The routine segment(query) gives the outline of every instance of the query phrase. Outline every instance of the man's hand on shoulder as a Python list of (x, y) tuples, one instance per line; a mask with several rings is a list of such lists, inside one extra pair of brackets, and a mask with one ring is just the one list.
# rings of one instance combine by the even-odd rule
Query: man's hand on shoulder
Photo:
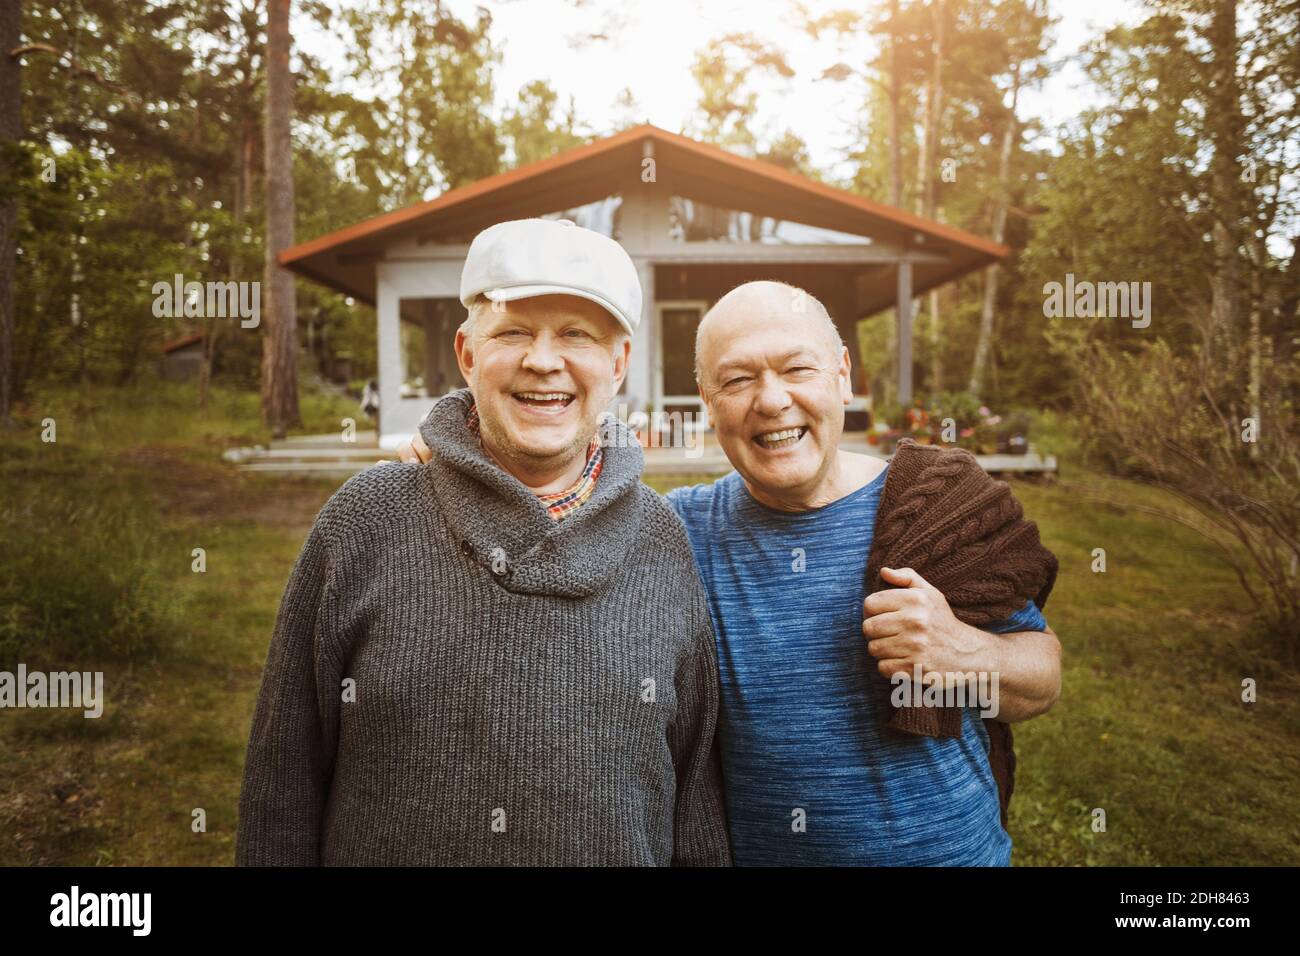
[[(432, 452), (418, 432), (412, 435), (410, 439), (399, 444), (396, 449), (399, 461), (403, 463), (412, 464), (428, 463), (432, 457)], [(375, 462), (375, 467), (389, 463), (392, 459), (381, 459)]]
[(409, 440), (401, 443), (397, 448), (399, 460), (404, 463), (428, 463), (432, 457), (432, 452), (418, 432), (413, 434)]

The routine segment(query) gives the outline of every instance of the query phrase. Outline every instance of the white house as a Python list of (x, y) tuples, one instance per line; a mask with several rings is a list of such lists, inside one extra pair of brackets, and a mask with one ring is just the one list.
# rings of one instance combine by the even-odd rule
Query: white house
[[(917, 295), (1005, 257), (1007, 248), (965, 232), (647, 124), (445, 193), (437, 198), (364, 221), (286, 250), (279, 259), (286, 268), (374, 306), (377, 310), (381, 445), (386, 447), (411, 434), (437, 397), (462, 384), (452, 352), (453, 333), (466, 314), (458, 299), (459, 279), (470, 239), (495, 222), (537, 216), (568, 218), (619, 240), (638, 266), (644, 291), (644, 314), (634, 342), (633, 362), (619, 401), (635, 409), (669, 412), (698, 409), (693, 379), (695, 329), (703, 312), (731, 287), (755, 279), (779, 279), (807, 289), (825, 304), (847, 342), (855, 343), (857, 320), (890, 307), (899, 307), (899, 391), (904, 404), (911, 401), (911, 300)], [(866, 383), (855, 366), (856, 410), (865, 410)]]

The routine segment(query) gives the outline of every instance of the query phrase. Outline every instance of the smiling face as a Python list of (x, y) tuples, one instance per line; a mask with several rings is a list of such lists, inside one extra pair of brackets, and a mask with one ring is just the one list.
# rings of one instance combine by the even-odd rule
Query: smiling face
[(595, 303), (576, 296), (557, 294), (523, 299), (507, 303), (478, 305), (471, 327), (457, 332), (455, 347), (459, 366), (475, 398), (483, 444), (498, 462), (527, 485), (536, 489), (566, 479), (569, 472), (581, 472), (586, 450), (601, 417), (626, 374), (630, 340), (610, 313)]
[(763, 282), (744, 285), (720, 299), (702, 323), (697, 346), (701, 393), (721, 447), (756, 499), (773, 507), (798, 509), (831, 500), (827, 487), (833, 478), (844, 421), (844, 408), (852, 399), (849, 356), (815, 302), (784, 284)]

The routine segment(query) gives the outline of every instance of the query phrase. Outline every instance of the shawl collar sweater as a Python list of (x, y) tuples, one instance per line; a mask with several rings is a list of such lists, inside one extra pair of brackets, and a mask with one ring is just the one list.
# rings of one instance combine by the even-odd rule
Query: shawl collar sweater
[(605, 464), (594, 494), (558, 524), (528, 489), (489, 460), (466, 425), (471, 396), (463, 389), (440, 400), (420, 428), (435, 457), (428, 465), (386, 464), (348, 480), (320, 512), (284, 592), (252, 724), (240, 808), (236, 856), (239, 864), (564, 865), (726, 864), (731, 862), (715, 740), (718, 700), (716, 655), (707, 604), (683, 527), (666, 503), (640, 482), (641, 447), (615, 423), (606, 426)]

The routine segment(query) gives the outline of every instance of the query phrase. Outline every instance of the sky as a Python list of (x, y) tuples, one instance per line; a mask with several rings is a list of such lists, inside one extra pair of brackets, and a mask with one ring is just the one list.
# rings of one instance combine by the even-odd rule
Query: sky
[[(726, 33), (749, 32), (783, 50), (796, 75), (791, 79), (757, 80), (757, 117), (752, 127), (765, 142), (789, 128), (806, 142), (812, 163), (833, 182), (846, 183), (853, 175), (845, 152), (861, 144), (856, 130), (865, 100), (862, 85), (817, 80), (826, 67), (836, 62), (865, 63), (873, 54), (871, 37), (856, 38), (854, 46), (837, 49), (832, 39), (813, 40), (797, 27), (792, 0), (443, 0), (458, 17), (473, 21), (480, 6), (492, 13), (492, 39), (503, 58), (495, 72), (497, 118), (517, 99), (519, 90), (534, 80), (546, 79), (566, 103), (571, 95), (582, 132), (603, 136), (624, 124), (616, 99), (621, 90), (630, 87), (637, 105), (633, 121), (647, 121), (670, 131), (680, 131), (692, 115), (700, 92), (689, 70), (696, 52)], [(1052, 130), (1101, 100), (1074, 59), (1080, 48), (1115, 25), (1140, 23), (1146, 13), (1144, 0), (1047, 0), (1054, 24), (1052, 59), (1060, 63), (1041, 87), (1022, 91), (1018, 113), (1022, 119), (1037, 118), (1045, 132), (1032, 146), (1050, 151), (1056, 139)], [(294, 24), (294, 40), (341, 74), (345, 55), (339, 40), (303, 21)], [(814, 13), (853, 7), (855, 0), (801, 0)], [(1290, 244), (1279, 234), (1269, 237), (1274, 254), (1290, 256)], [(887, 4), (889, 0), (857, 0), (857, 7), (869, 11)], [(607, 40), (577, 44), (577, 37), (605, 32)]]
[[(448, 0), (448, 6), (460, 17), (472, 20), (479, 5), (492, 12), (492, 36), (503, 57), (496, 73), (498, 110), (515, 100), (520, 87), (543, 78), (567, 100), (572, 95), (578, 117), (596, 134), (611, 131), (621, 118), (615, 100), (622, 88), (630, 87), (637, 104), (636, 118), (676, 132), (689, 119), (699, 91), (689, 71), (692, 58), (715, 38), (730, 32), (749, 31), (786, 51), (796, 77), (755, 84), (759, 92), (756, 129), (762, 140), (790, 128), (807, 143), (813, 164), (836, 180), (850, 175), (843, 154), (855, 144), (854, 128), (862, 106), (861, 86), (816, 80), (825, 67), (838, 60), (859, 64), (872, 55), (869, 38), (837, 51), (832, 40), (814, 41), (796, 27), (792, 0), (512, 0)], [(1049, 7), (1060, 20), (1055, 29), (1054, 57), (1070, 54), (1105, 28), (1140, 18), (1142, 0), (1050, 0)], [(1042, 89), (1022, 93), (1021, 117), (1038, 116), (1050, 126), (1068, 119), (1095, 100), (1077, 66), (1069, 64), (1054, 73)], [(329, 64), (342, 62), (336, 41), (316, 31), (295, 37)], [(814, 13), (853, 6), (851, 0), (804, 0)], [(608, 40), (578, 44), (573, 39), (599, 31), (610, 35)], [(887, 0), (858, 0), (868, 9)]]
[[(677, 131), (691, 114), (699, 93), (689, 69), (695, 53), (720, 35), (748, 30), (788, 51), (794, 79), (776, 79), (760, 90), (756, 130), (776, 134), (789, 127), (807, 142), (813, 164), (837, 177), (845, 175), (844, 152), (853, 146), (854, 115), (861, 111), (861, 87), (815, 79), (834, 61), (863, 62), (872, 54), (868, 39), (838, 51), (829, 38), (815, 42), (795, 26), (791, 0), (625, 0), (620, 5), (598, 0), (579, 5), (570, 0), (514, 0), (509, 3), (482, 3), (493, 15), (493, 35), (504, 55), (497, 75), (499, 100), (506, 104), (526, 82), (544, 78), (565, 97), (574, 97), (579, 116), (600, 132), (610, 128), (616, 121), (615, 95), (624, 87), (632, 88), (640, 119)], [(1107, 26), (1139, 20), (1141, 0), (1051, 0), (1049, 6), (1060, 20), (1056, 28), (1056, 57), (1072, 53)], [(1055, 74), (1045, 87), (1024, 95), (1022, 116), (1039, 116), (1050, 124), (1065, 121), (1091, 102), (1091, 91), (1073, 63)], [(603, 10), (618, 8), (622, 18), (607, 27), (612, 39), (576, 47), (571, 38), (603, 29)], [(814, 13), (854, 6), (841, 0), (804, 0)], [(450, 0), (458, 16), (473, 17), (474, 0)], [(867, 10), (886, 0), (858, 0)]]

